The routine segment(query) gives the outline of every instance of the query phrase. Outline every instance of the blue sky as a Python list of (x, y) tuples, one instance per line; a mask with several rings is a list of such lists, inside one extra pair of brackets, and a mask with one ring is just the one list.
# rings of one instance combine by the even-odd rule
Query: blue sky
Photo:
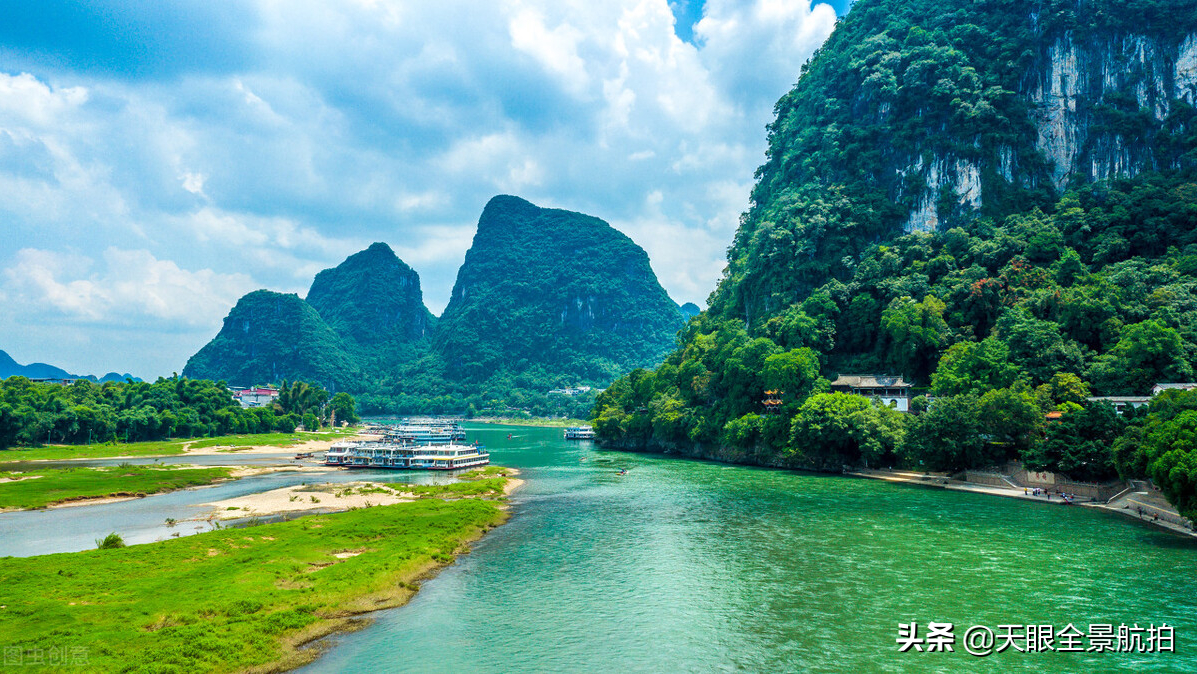
[(847, 7), (794, 0), (605, 0), (445, 0), (435, 3), (401, 0), (87, 1), (0, 1), (0, 217), (0, 346), (20, 362), (47, 361), (81, 374), (116, 370), (150, 378), (175, 372), (214, 334), (238, 296), (261, 287), (304, 295), (315, 273), (376, 241), (385, 241), (421, 275), (427, 305), (437, 314), (443, 309), (484, 203), (496, 193), (517, 194), (538, 204), (580, 211), (605, 219), (647, 249), (658, 277), (676, 301), (703, 302), (719, 277), (740, 214), (746, 209), (753, 171), (762, 161), (771, 109)]

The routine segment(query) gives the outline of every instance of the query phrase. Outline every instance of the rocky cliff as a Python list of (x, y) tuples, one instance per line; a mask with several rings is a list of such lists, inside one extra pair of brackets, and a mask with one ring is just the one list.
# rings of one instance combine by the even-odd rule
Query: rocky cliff
[[(1197, 165), (1197, 2), (1148, 0), (1026, 0), (962, 2), (943, 0), (860, 0), (806, 67), (796, 87), (778, 102), (766, 162), (759, 170), (751, 209), (735, 240), (729, 277), (742, 281), (717, 290), (714, 308), (730, 307), (751, 322), (787, 303), (773, 294), (795, 297), (832, 278), (847, 279), (867, 246), (911, 232), (945, 230), (983, 216), (997, 217), (1034, 207), (1048, 210), (1070, 181), (1083, 183)], [(758, 255), (802, 256), (809, 263), (782, 276), (761, 276)]]

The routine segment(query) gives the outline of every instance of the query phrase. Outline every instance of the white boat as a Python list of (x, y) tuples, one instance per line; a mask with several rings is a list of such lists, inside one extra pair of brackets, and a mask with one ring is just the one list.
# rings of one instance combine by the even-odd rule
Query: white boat
[(450, 470), (475, 467), (489, 464), (489, 452), (479, 444), (467, 445), (450, 444), (442, 445), (426, 445), (382, 440), (378, 441), (348, 441), (333, 444), (325, 454), (325, 465), (352, 468), (438, 470)]
[(577, 439), (581, 440), (586, 439), (595, 439), (595, 433), (592, 426), (581, 426), (577, 427), (566, 427), (564, 436), (566, 440)]

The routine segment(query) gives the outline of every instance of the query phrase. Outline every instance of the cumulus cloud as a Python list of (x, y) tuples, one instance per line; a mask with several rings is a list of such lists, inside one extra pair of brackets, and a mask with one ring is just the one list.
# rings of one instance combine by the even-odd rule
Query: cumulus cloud
[[(0, 193), (1, 292), (29, 317), (0, 320), (0, 345), (32, 341), (36, 325), (52, 325), (63, 358), (85, 363), (90, 352), (121, 352), (147, 375), (174, 371), (212, 335), (239, 293), (259, 287), (303, 293), (315, 272), (380, 239), (420, 272), (429, 308), (442, 310), (484, 203), (496, 193), (514, 193), (543, 205), (578, 210), (606, 219), (645, 247), (664, 286), (679, 301), (701, 301), (712, 290), (766, 144), (764, 130), (774, 104), (834, 25), (834, 10), (802, 0), (614, 0), (597, 3), (528, 0), (415, 2), (408, 0), (246, 0), (234, 3), (181, 2), (153, 12), (139, 5), (119, 9), (119, 21), (107, 21), (90, 10), (55, 0), (28, 5), (0, 33)], [(130, 333), (175, 330), (149, 357), (126, 347)], [(54, 14), (79, 40), (35, 30)], [(144, 64), (121, 51), (131, 43), (141, 50)]]
[(252, 279), (247, 274), (219, 274), (209, 269), (192, 271), (181, 268), (173, 261), (156, 259), (148, 250), (127, 250), (111, 247), (102, 252), (99, 262), (81, 254), (22, 248), (3, 272), (4, 292), (15, 309), (28, 316), (53, 314), (87, 323), (100, 321), (140, 329), (156, 326), (169, 331), (180, 326), (210, 328), (217, 324), (237, 297), (255, 288)]

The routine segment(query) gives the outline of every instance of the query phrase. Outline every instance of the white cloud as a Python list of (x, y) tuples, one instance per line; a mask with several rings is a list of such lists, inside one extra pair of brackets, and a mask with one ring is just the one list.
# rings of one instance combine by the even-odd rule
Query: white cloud
[(55, 89), (37, 79), (28, 73), (21, 73), (14, 76), (0, 72), (0, 116), (19, 119), (36, 126), (47, 126), (52, 124), (65, 109), (78, 107), (88, 101), (88, 89), (78, 86)]
[(585, 34), (571, 25), (564, 22), (549, 29), (541, 12), (533, 8), (521, 8), (510, 20), (508, 26), (514, 48), (533, 57), (548, 71), (554, 75), (565, 89), (580, 97), (586, 92), (589, 78), (584, 60), (578, 55), (578, 47)]
[(21, 249), (3, 273), (4, 290), (19, 312), (32, 316), (76, 319), (84, 323), (101, 322), (110, 325), (122, 324), (131, 328), (145, 329), (159, 322), (166, 330), (178, 326), (211, 327), (218, 324), (236, 298), (254, 288), (253, 281), (246, 274), (219, 274), (209, 269), (189, 271), (169, 260), (158, 260), (147, 250), (127, 250), (111, 247), (102, 253), (102, 266), (84, 255), (33, 249)]

